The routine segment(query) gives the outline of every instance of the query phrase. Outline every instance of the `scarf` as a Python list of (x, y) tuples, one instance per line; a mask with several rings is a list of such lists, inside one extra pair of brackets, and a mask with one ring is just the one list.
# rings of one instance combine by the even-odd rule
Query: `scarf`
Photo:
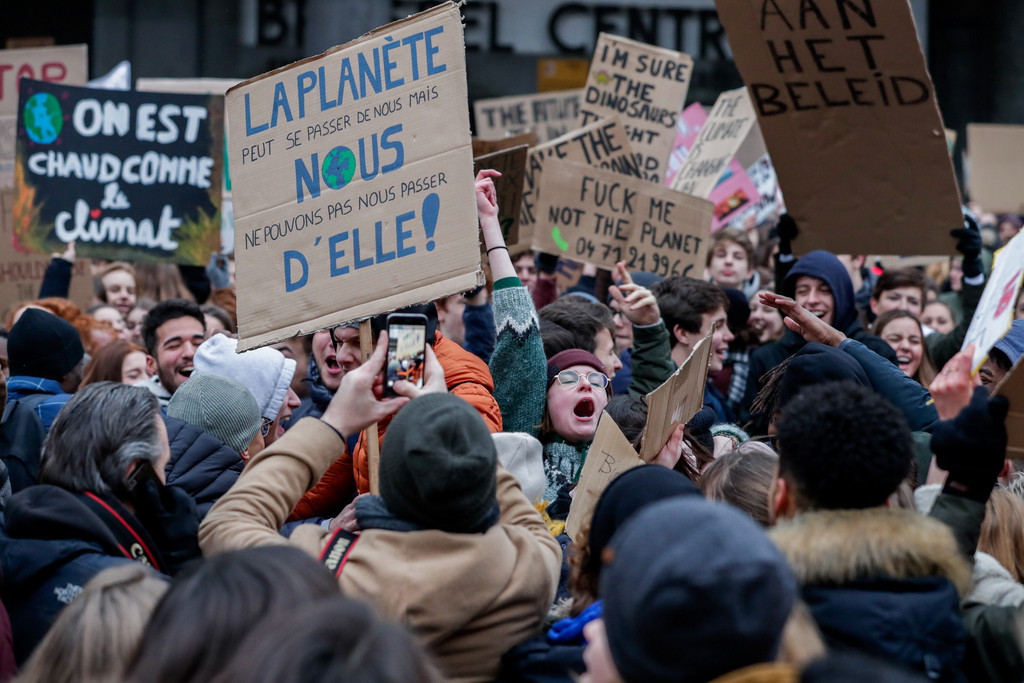
[(333, 394), (322, 384), (320, 372), (312, 353), (308, 362), (307, 376), (303, 379), (308, 385), (309, 396), (314, 404), (321, 413), (325, 411), (333, 396)]
[(92, 512), (93, 512), (111, 533), (116, 541), (117, 549), (123, 556), (148, 566), (164, 574), (170, 574), (168, 566), (150, 535), (133, 514), (126, 509), (122, 503), (112, 496), (87, 492), (74, 494)]
[[(422, 531), (427, 529), (422, 526), (399, 518), (392, 513), (381, 496), (367, 495), (356, 500), (355, 505), (356, 520), (360, 529), (367, 530), (374, 529), (401, 532)], [(500, 509), (496, 501), (488, 515), (462, 533), (483, 533), (496, 524), (500, 518)]]
[(563, 486), (576, 482), (583, 467), (590, 444), (571, 444), (558, 437), (556, 439), (544, 444), (543, 459), (546, 481), (544, 500), (548, 502), (555, 500), (559, 491)]

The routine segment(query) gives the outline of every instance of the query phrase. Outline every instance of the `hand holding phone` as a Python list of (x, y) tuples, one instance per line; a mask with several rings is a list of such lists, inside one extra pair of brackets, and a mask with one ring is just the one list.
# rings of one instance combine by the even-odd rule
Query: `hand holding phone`
[(424, 314), (390, 314), (387, 319), (389, 344), (385, 367), (384, 395), (388, 397), (399, 396), (394, 390), (395, 383), (402, 380), (407, 381), (417, 388), (422, 388), (425, 358), (427, 320)]

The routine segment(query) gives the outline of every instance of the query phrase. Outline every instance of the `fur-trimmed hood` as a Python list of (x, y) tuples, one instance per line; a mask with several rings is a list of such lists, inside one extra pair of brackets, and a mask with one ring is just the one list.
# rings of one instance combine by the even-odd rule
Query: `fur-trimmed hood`
[(966, 596), (971, 587), (972, 570), (960, 555), (952, 531), (941, 522), (913, 511), (884, 508), (862, 510), (821, 511), (803, 514), (793, 519), (779, 523), (771, 532), (771, 537), (787, 558), (801, 585), (841, 585), (860, 580), (884, 577), (899, 580), (941, 576), (952, 582), (961, 597)]

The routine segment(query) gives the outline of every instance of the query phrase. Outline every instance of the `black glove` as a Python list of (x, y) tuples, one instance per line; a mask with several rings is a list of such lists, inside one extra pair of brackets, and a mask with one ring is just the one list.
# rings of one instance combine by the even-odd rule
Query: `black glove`
[(970, 403), (953, 419), (940, 422), (933, 428), (931, 446), (938, 466), (949, 473), (944, 491), (985, 503), (989, 497), (1004, 463), (1008, 439), (1005, 424), (1009, 403), (1005, 397), (995, 396), (990, 399), (985, 387), (977, 387)]
[(787, 213), (783, 213), (779, 218), (776, 228), (776, 232), (779, 238), (779, 253), (788, 255), (792, 253), (791, 241), (797, 238), (799, 231), (795, 220)]
[(556, 273), (558, 261), (558, 256), (541, 252), (537, 252), (535, 255), (535, 264), (539, 272), (551, 275)]
[(184, 490), (176, 486), (161, 486), (157, 482), (150, 480), (145, 482), (136, 490), (133, 500), (136, 510), (136, 516), (154, 540), (172, 575), (176, 574), (191, 562), (202, 557), (198, 541), (199, 523), (194, 499)]
[(981, 258), (982, 240), (979, 227), (973, 217), (965, 213), (964, 218), (965, 227), (951, 230), (950, 235), (958, 239), (956, 248), (963, 256), (963, 263), (962, 268), (964, 277), (969, 278), (976, 277), (984, 272)]

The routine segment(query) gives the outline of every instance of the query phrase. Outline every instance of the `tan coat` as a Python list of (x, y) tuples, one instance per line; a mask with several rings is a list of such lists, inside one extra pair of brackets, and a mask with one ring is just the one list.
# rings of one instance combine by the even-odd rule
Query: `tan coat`
[[(535, 634), (552, 602), (560, 573), (561, 551), (537, 512), (522, 493), (514, 477), (499, 466), (496, 494), (502, 512), (499, 523), (483, 534), (456, 534), (433, 530), (406, 532), (371, 530), (362, 532), (338, 580), (343, 594), (368, 600), (380, 616), (406, 624), (435, 657), (445, 675), (454, 682), (491, 681), (498, 673), (500, 654)], [(252, 460), (234, 486), (210, 511), (200, 528), (200, 542), (204, 555), (262, 545), (296, 545), (318, 558), (328, 539), (327, 531), (314, 524), (300, 525), (288, 540), (277, 533), (300, 497), (316, 483), (344, 446), (336, 433), (318, 419), (305, 418)]]

